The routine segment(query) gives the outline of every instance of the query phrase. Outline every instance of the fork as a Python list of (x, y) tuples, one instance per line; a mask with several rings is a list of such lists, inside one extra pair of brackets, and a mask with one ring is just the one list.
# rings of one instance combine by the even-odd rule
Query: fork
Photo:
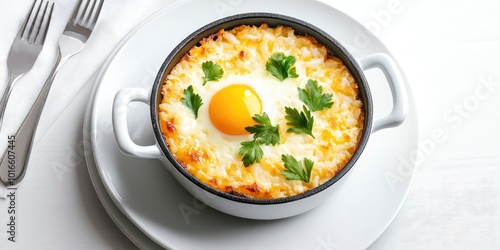
[(15, 169), (9, 177), (9, 156), (5, 152), (0, 163), (0, 181), (6, 185), (14, 185), (19, 183), (24, 178), (26, 171), (36, 130), (40, 116), (43, 107), (56, 73), (64, 64), (68, 59), (83, 49), (94, 28), (103, 5), (104, 0), (80, 0), (63, 32), (58, 41), (57, 58), (56, 63), (31, 109), (19, 129), (15, 135), (16, 150), (15, 155)]
[(34, 1), (28, 14), (12, 45), (7, 59), (8, 71), (8, 82), (2, 98), (0, 101), (0, 128), (1, 128), (6, 107), (12, 90), (18, 79), (31, 69), (38, 57), (42, 49), (50, 22), (54, 6), (54, 2), (52, 4), (48, 13), (47, 13), (49, 2), (46, 2), (42, 13), (40, 11), (45, 0), (42, 0), (36, 9), (35, 8), (37, 1)]

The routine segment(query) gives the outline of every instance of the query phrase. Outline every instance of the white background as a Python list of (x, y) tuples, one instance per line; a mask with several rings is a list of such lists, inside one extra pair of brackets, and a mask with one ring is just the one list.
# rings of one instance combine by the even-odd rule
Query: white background
[[(421, 156), (408, 197), (396, 219), (370, 249), (500, 249), (500, 117), (500, 2), (495, 0), (458, 1), (446, 0), (431, 1), (389, 0), (354, 0), (350, 1), (324, 1), (346, 13), (365, 25), (389, 48), (404, 70), (416, 99), (421, 143)], [(86, 83), (121, 38), (147, 16), (175, 1), (145, 0), (106, 0), (92, 43), (60, 71), (55, 81), (41, 120), (27, 176), (18, 188), (18, 221), (17, 244), (8, 243), (2, 225), (7, 224), (6, 201), (0, 199), (0, 249), (135, 249), (134, 245), (124, 236), (105, 212), (96, 195), (88, 175), (82, 147), (82, 115), (89, 95), (90, 85)], [(11, 98), (18, 101), (9, 108), (5, 126), (0, 135), (0, 145), (5, 148), (7, 136), (19, 125), (47, 74), (53, 61), (56, 41), (70, 14), (75, 1), (57, 0), (58, 7), (43, 51), (35, 67), (19, 83)], [(6, 59), (13, 39), (29, 8), (31, 0), (0, 0), (0, 93), (6, 83)], [(444, 132), (444, 139), (434, 140), (432, 134), (440, 131)]]

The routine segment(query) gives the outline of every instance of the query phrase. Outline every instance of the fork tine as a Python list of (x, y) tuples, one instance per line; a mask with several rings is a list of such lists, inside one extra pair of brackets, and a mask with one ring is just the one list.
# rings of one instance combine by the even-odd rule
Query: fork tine
[(82, 3), (81, 1), (78, 7), (79, 11), (81, 9), (80, 15), (79, 16), (77, 20), (75, 18), (74, 23), (77, 24), (83, 25), (83, 21), (85, 17), (90, 2), (88, 1), (87, 1), (82, 10), (83, 1)]
[[(92, 28), (94, 27), (96, 23), (102, 8), (104, 1), (105, 0), (100, 0), (98, 7), (97, 8), (95, 11), (94, 18), (93, 18), (91, 23), (88, 24), (90, 29), (94, 29)], [(99, 0), (95, 0), (98, 1), (99, 1)]]
[[(43, 27), (43, 23), (47, 9), (48, 5), (48, 2), (46, 2), (42, 13), (40, 18), (38, 16), (38, 15), (36, 16), (34, 21), (38, 21), (36, 20), (39, 19), (40, 19), (31, 29), (36, 28), (36, 31), (31, 30), (31, 31), (28, 38), (28, 42), (33, 41), (30, 43), (36, 44), (37, 37)], [(43, 0), (42, 2), (41, 6), (43, 4)], [(38, 14), (40, 13), (36, 13)]]
[(77, 20), (77, 16), (79, 12), (80, 7), (82, 3), (82, 0), (79, 0), (76, 6), (70, 19), (69, 19), (71, 24), (74, 24), (75, 20)]
[(24, 33), (34, 8), (37, 1), (35, 0), (30, 8), (29, 12), (28, 10), (28, 15), (24, 21), (19, 33), (18, 32), (18, 37), (23, 37), (23, 35)]
[(87, 26), (89, 22), (91, 17), (92, 17), (92, 13), (94, 9), (97, 2), (97, 0), (93, 0), (92, 3), (91, 7), (87, 10), (86, 16), (87, 16), (84, 21), (83, 19), (81, 24), (84, 26)]
[[(39, 34), (40, 30), (42, 27), (43, 20), (45, 16), (47, 10), (48, 4), (48, 2), (46, 2), (44, 7), (43, 12), (41, 15), (41, 20), (39, 21), (34, 25), (33, 25), (28, 38), (28, 43), (31, 39), (35, 44), (37, 36)], [(39, 12), (37, 12), (37, 17), (36, 15), (34, 21), (37, 21)], [(36, 27), (37, 28), (36, 31), (34, 31), (32, 30)], [(43, 0), (42, 3), (41, 2), (40, 7), (43, 3)]]
[(40, 45), (44, 45), (44, 44), (48, 31), (51, 21), (52, 15), (54, 8), (55, 3), (53, 1), (52, 4), (48, 14), (48, 18), (45, 20), (45, 24), (44, 25), (45, 11), (41, 22), (40, 23), (41, 27), (35, 38), (36, 39), (40, 32), (40, 37), (36, 40), (35, 41), (35, 43), (39, 43)]
[[(29, 38), (32, 32), (34, 27), (40, 10), (43, 3), (43, 1), (44, 0), (39, 4), (35, 14), (33, 16), (33, 7), (31, 10), (29, 15), (30, 15), (29, 19), (32, 20), (31, 23), (30, 27), (28, 32), (26, 34), (26, 30), (23, 31), (23, 34), (21, 38), (24, 40), (29, 41)], [(35, 0), (34, 4), (38, 1), (36, 0)]]

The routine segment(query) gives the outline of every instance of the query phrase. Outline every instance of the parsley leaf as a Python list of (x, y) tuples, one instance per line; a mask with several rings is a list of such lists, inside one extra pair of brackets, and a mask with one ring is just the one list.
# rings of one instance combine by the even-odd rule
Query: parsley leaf
[(194, 93), (193, 87), (191, 84), (188, 88), (183, 91), (183, 96), (181, 99), (181, 103), (185, 105), (187, 107), (192, 111), (196, 119), (198, 116), (198, 111), (200, 107), (201, 107), (203, 103), (200, 95)]
[(286, 125), (292, 126), (285, 131), (289, 133), (303, 134), (307, 134), (314, 138), (316, 137), (312, 134), (312, 130), (314, 122), (314, 118), (309, 110), (303, 105), (303, 112), (299, 112), (296, 108), (285, 107), (286, 116), (284, 117), (289, 121)]
[(261, 115), (257, 114), (252, 119), (258, 123), (258, 125), (246, 127), (245, 130), (252, 134), (254, 139), (251, 141), (242, 142), (239, 152), (240, 155), (244, 155), (242, 159), (245, 167), (247, 167), (256, 162), (258, 162), (262, 159), (263, 153), (262, 149), (260, 147), (261, 144), (270, 145), (274, 145), (280, 143), (279, 130), (279, 125), (273, 126), (267, 114), (265, 112)]
[(202, 68), (204, 75), (203, 82), (203, 86), (209, 81), (216, 81), (220, 79), (223, 76), (224, 72), (223, 68), (219, 65), (218, 64), (211, 61), (207, 61), (203, 63), (202, 64)]
[(302, 162), (297, 160), (292, 156), (283, 154), (282, 156), (282, 160), (284, 163), (284, 167), (288, 170), (284, 170), (280, 173), (288, 180), (301, 180), (307, 183), (310, 181), (310, 178), (312, 170), (314, 163), (311, 159), (304, 158), (303, 163), (304, 161), (304, 167), (302, 166)]
[(252, 140), (254, 141), (246, 141), (241, 143), (241, 147), (238, 154), (243, 155), (242, 161), (243, 159), (244, 166), (247, 167), (251, 165), (256, 162), (260, 162), (261, 158), (262, 160), (263, 153), (262, 149), (260, 147), (260, 142), (256, 140)]
[(322, 94), (322, 87), (318, 85), (318, 82), (313, 80), (309, 79), (305, 89), (298, 88), (299, 94), (299, 99), (303, 101), (311, 111), (320, 111), (324, 109), (331, 108), (334, 103), (331, 101), (333, 94)]
[(273, 126), (268, 116), (265, 112), (262, 115), (256, 114), (253, 118), (253, 120), (260, 124), (249, 127), (246, 127), (245, 130), (254, 135), (254, 140), (258, 140), (260, 144), (270, 145), (274, 145), (280, 142), (279, 129), (279, 125)]
[(289, 77), (292, 78), (296, 78), (299, 76), (296, 72), (296, 68), (291, 66), (297, 61), (294, 56), (285, 56), (282, 52), (276, 53), (271, 56), (266, 64), (266, 70), (281, 81)]

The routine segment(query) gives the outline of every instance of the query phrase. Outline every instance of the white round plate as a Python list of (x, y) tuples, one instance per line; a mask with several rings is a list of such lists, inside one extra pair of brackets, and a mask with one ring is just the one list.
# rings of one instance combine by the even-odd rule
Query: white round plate
[[(115, 204), (103, 183), (99, 174), (94, 156), (93, 147), (86, 143), (84, 143), (85, 157), (88, 170), (92, 183), (99, 199), (108, 214), (114, 222), (125, 235), (137, 246), (142, 249), (155, 250), (159, 250), (164, 249), (146, 235), (133, 223), (127, 217)], [(99, 138), (101, 133), (109, 133), (110, 123), (101, 123), (101, 127), (105, 130), (91, 130), (91, 116), (92, 106), (94, 102), (95, 94), (94, 95), (97, 84), (95, 84), (86, 109), (84, 117), (83, 132), (84, 138), (89, 138), (93, 136), (92, 142), (95, 143), (95, 138)], [(88, 82), (95, 81), (94, 75)]]
[[(115, 223), (120, 229), (134, 244), (142, 249), (152, 250), (157, 249), (159, 250), (163, 248), (154, 242), (130, 221), (119, 209), (114, 203), (107, 191), (99, 175), (93, 154), (92, 147), (90, 147), (86, 144), (84, 144), (86, 160), (88, 169), (92, 182), (100, 201), (103, 205), (105, 209)], [(84, 124), (84, 132), (85, 136), (90, 135), (90, 120), (89, 118), (90, 112), (87, 112)]]
[[(406, 84), (410, 102), (410, 112), (404, 124), (399, 127), (378, 132), (371, 136), (370, 141), (345, 184), (321, 206), (301, 215), (285, 219), (270, 221), (258, 221), (236, 218), (219, 212), (205, 206), (186, 192), (159, 161), (134, 158), (125, 156), (118, 150), (110, 124), (113, 98), (119, 89), (128, 87), (149, 89), (164, 59), (181, 40), (200, 27), (210, 22), (229, 15), (247, 12), (272, 12), (296, 17), (321, 28), (338, 40), (358, 59), (377, 52), (390, 53), (384, 45), (375, 37), (368, 35), (360, 24), (348, 16), (327, 5), (313, 1), (259, 0), (250, 1), (234, 0), (192, 0), (180, 2), (161, 11), (132, 32), (114, 51), (105, 63), (96, 79), (89, 107), (88, 132), (91, 136), (91, 149), (102, 184), (118, 209), (131, 221), (124, 220), (112, 205), (104, 203), (114, 220), (131, 239), (144, 236), (129, 226), (130, 221), (152, 240), (162, 247), (176, 249), (364, 249), (370, 246), (383, 232), (395, 217), (404, 201), (412, 179), (417, 152), (418, 128), (415, 106), (410, 87)], [(141, 104), (130, 104), (129, 109), (130, 133), (137, 143), (146, 145), (154, 143), (148, 106)], [(382, 74), (376, 70), (370, 70), (366, 73), (373, 95), (376, 119), (388, 113), (392, 104), (390, 90)], [(98, 193), (103, 191), (101, 185), (95, 185)], [(202, 15), (192, 16), (196, 13), (205, 13)]]

